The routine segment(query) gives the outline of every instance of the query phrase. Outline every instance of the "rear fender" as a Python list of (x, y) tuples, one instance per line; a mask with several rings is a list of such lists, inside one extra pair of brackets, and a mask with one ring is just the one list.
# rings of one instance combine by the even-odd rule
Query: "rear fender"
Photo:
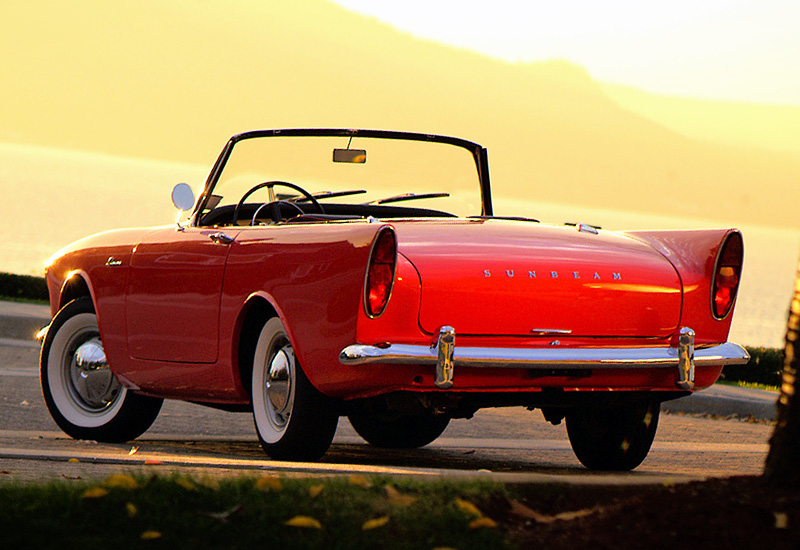
[(696, 332), (696, 345), (726, 342), (732, 319), (732, 313), (723, 319), (716, 319), (711, 310), (711, 288), (716, 261), (722, 245), (730, 233), (739, 233), (738, 229), (714, 229), (710, 230), (643, 231), (625, 232), (631, 237), (644, 242), (663, 255), (676, 269), (680, 277), (683, 291), (680, 326), (689, 326)]
[(252, 338), (253, 326), (264, 319), (248, 317), (252, 306), (260, 302), (265, 307), (262, 315), (276, 315), (281, 319), (298, 359), (311, 383), (323, 393), (330, 393), (332, 387), (346, 386), (351, 367), (342, 366), (338, 360), (339, 351), (355, 341), (357, 320), (363, 308), (363, 292), (370, 247), (376, 234), (385, 224), (289, 225), (277, 228), (247, 229), (240, 234), (228, 257), (223, 286), (220, 324), (221, 332), (220, 357), (230, 357), (233, 376), (240, 386), (246, 388), (251, 359), (242, 338)]

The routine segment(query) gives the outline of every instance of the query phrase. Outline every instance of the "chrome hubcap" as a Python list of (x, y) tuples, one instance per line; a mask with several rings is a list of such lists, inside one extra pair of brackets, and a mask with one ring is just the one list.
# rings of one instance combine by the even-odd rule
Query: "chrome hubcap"
[(94, 336), (79, 345), (72, 355), (68, 369), (69, 385), (77, 402), (89, 410), (94, 411), (105, 408), (114, 401), (120, 390), (121, 385), (114, 376), (109, 367), (99, 336)]
[(292, 380), (292, 371), (294, 367), (294, 355), (291, 346), (285, 345), (276, 352), (270, 363), (266, 385), (268, 404), (272, 410), (275, 422), (280, 425), (286, 424), (290, 415), (292, 406), (291, 400)]

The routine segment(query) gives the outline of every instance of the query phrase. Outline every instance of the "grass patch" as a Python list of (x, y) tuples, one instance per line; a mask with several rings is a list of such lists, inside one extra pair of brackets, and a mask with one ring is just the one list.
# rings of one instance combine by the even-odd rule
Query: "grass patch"
[(746, 347), (751, 359), (744, 365), (731, 365), (724, 367), (720, 381), (735, 383), (757, 384), (767, 387), (780, 387), (782, 382), (783, 360), (783, 350), (778, 348)]
[(101, 482), (0, 485), (0, 532), (7, 548), (198, 548), (250, 548), (409, 549), (447, 547), (463, 549), (503, 549), (512, 547), (503, 528), (491, 518), (498, 510), (498, 503), (508, 503), (508, 489), (503, 485), (487, 482), (460, 482), (396, 480), (358, 476), (321, 479), (272, 477), (258, 478), (239, 478), (217, 482), (184, 477), (153, 477), (114, 475)]
[(753, 382), (737, 381), (731, 381), (721, 380), (717, 383), (724, 385), (746, 388), (770, 391), (779, 391), (780, 387), (776, 386), (757, 383)]

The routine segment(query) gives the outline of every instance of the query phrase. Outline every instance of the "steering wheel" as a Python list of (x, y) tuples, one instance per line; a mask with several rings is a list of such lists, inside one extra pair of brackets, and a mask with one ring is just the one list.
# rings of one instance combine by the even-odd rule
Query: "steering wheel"
[[(282, 217), (280, 213), (280, 204), (290, 204), (302, 213), (306, 213), (295, 204), (289, 201), (275, 199), (274, 190), (275, 186), (287, 187), (300, 193), (313, 204), (320, 214), (325, 214), (324, 210), (318, 201), (307, 191), (301, 187), (295, 184), (283, 181), (274, 180), (260, 183), (249, 189), (241, 198), (235, 208), (232, 222), (235, 226), (239, 217), (239, 213), (242, 206), (247, 198), (256, 191), (265, 187), (269, 190), (270, 201), (263, 203), (256, 211), (256, 215), (263, 207), (272, 206), (271, 213), (272, 220), (276, 223), (282, 221)], [(254, 225), (256, 216), (254, 215), (250, 225)]]

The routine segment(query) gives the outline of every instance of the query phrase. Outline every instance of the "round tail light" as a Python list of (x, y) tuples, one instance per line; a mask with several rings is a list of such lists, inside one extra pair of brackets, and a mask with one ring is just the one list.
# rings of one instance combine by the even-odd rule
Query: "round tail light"
[(375, 317), (382, 315), (390, 297), (393, 284), (397, 257), (397, 248), (395, 232), (392, 228), (387, 226), (379, 230), (374, 239), (372, 244), (365, 282), (364, 301), (365, 310), (368, 316)]
[(711, 302), (713, 314), (718, 319), (723, 319), (730, 313), (737, 294), (743, 261), (743, 241), (740, 232), (734, 232), (729, 234), (720, 249), (715, 266), (712, 288)]

